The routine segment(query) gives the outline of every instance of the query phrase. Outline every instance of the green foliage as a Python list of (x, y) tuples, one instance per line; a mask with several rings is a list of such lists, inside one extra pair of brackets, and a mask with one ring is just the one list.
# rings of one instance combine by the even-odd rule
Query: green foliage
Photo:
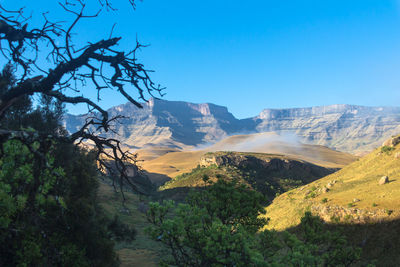
[(256, 231), (266, 224), (267, 221), (263, 218), (259, 218), (259, 214), (266, 214), (262, 204), (265, 200), (261, 194), (253, 190), (251, 190), (242, 184), (238, 184), (238, 181), (234, 180), (230, 182), (223, 180), (219, 180), (209, 188), (201, 192), (192, 192), (188, 197), (187, 201), (190, 206), (205, 209), (212, 220), (217, 219), (226, 225), (231, 225), (234, 227), (239, 224), (252, 231)]
[(387, 154), (388, 154), (392, 151), (396, 149), (395, 148), (390, 146), (382, 146), (381, 148), (381, 152)]
[[(96, 203), (97, 174), (92, 155), (83, 152), (71, 145), (62, 147), (53, 146), (45, 155), (47, 164), (46, 169), (42, 167), (27, 146), (17, 140), (5, 142), (2, 146), (0, 161), (0, 266), (111, 266), (117, 263), (116, 257), (113, 251), (113, 243), (110, 241), (106, 226), (108, 223)], [(56, 167), (62, 161), (64, 168)]]
[(161, 203), (151, 203), (147, 216), (149, 221), (153, 225), (147, 231), (152, 238), (165, 244), (171, 250), (171, 258), (163, 261), (163, 265), (184, 266), (348, 266), (359, 259), (360, 250), (347, 245), (346, 239), (340, 233), (328, 231), (319, 218), (306, 213), (302, 220), (301, 227), (297, 233), (266, 231), (260, 231), (267, 221), (259, 219), (258, 215), (266, 213), (260, 204), (261, 198), (260, 194), (234, 182), (219, 181), (201, 192), (192, 193), (189, 197), (186, 204), (175, 205), (174, 201), (165, 201)]
[[(179, 204), (176, 208), (172, 200), (161, 203), (151, 203), (148, 213), (148, 220), (154, 225), (147, 230), (151, 236), (167, 245), (171, 250), (172, 259), (164, 263), (182, 266), (244, 266), (248, 263), (261, 261), (262, 256), (254, 247), (255, 232), (265, 224), (267, 220), (258, 218), (258, 214), (265, 213), (263, 207), (259, 204), (263, 197), (258, 193), (234, 182), (228, 182), (221, 180), (205, 190), (191, 194), (188, 198), (188, 204)], [(168, 216), (172, 210), (174, 217)]]
[(323, 203), (327, 203), (328, 201), (328, 199), (326, 198), (324, 198), (320, 201)]
[(123, 223), (119, 217), (119, 216), (115, 215), (113, 219), (109, 224), (108, 227), (109, 232), (110, 230), (110, 235), (114, 240), (119, 241), (131, 241), (135, 239), (136, 234), (136, 230), (128, 225)]
[(361, 248), (355, 248), (349, 245), (344, 235), (338, 231), (329, 231), (319, 217), (313, 216), (310, 212), (306, 212), (304, 217), (301, 219), (299, 239), (302, 240), (312, 254), (323, 262), (322, 266), (349, 266), (359, 260), (361, 253)]
[[(109, 235), (110, 231), (107, 227), (110, 223), (103, 214), (96, 202), (97, 182), (97, 170), (95, 161), (94, 152), (88, 153), (71, 144), (58, 144), (51, 140), (39, 140), (28, 145), (16, 140), (7, 141), (3, 140), (0, 144), (0, 266), (115, 266), (118, 262)], [(49, 97), (41, 96), (38, 108), (33, 109), (31, 100), (27, 95), (20, 98), (9, 108), (0, 121), (1, 129), (21, 130), (35, 134), (37, 132), (46, 133), (52, 136), (60, 136), (66, 133), (59, 123), (64, 111), (62, 103)], [(0, 97), (14, 84), (11, 67), (6, 67), (0, 76)]]
[(387, 209), (385, 209), (385, 213), (389, 215), (390, 216), (393, 212), (393, 210)]

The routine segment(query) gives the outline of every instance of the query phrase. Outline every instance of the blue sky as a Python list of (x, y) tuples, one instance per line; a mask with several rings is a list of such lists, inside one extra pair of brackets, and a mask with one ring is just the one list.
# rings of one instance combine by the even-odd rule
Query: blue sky
[[(275, 1), (264, 0), (230, 1), (145, 0), (138, 3), (136, 12), (129, 8), (126, 0), (119, 0), (114, 2), (119, 11), (106, 13), (94, 20), (88, 20), (78, 25), (79, 34), (74, 38), (79, 42), (107, 37), (113, 23), (117, 23), (114, 35), (123, 37), (120, 47), (127, 50), (134, 43), (137, 35), (140, 41), (151, 45), (140, 52), (139, 58), (148, 68), (155, 70), (152, 80), (167, 87), (164, 99), (188, 101), (199, 103), (208, 102), (226, 106), (236, 116), (240, 118), (255, 116), (264, 108), (300, 107), (341, 103), (374, 106), (399, 106), (400, 101), (400, 1), (373, 0)], [(64, 14), (54, 1), (2, 0), (5, 5), (14, 5), (19, 2), (36, 11), (48, 9), (53, 16), (64, 19)], [(113, 93), (103, 95), (102, 107), (107, 108), (127, 101)], [(68, 109), (73, 113), (82, 113), (84, 107), (72, 106)]]

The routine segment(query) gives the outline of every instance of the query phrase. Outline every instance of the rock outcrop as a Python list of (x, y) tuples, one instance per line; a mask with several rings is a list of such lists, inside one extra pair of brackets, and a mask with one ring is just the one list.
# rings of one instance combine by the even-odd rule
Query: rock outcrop
[(393, 147), (400, 143), (400, 135), (393, 137), (385, 141), (382, 145), (382, 146), (386, 146)]
[(207, 153), (201, 158), (199, 163), (200, 167), (208, 167), (214, 165), (218, 167), (235, 167), (241, 169), (245, 169), (259, 172), (269, 176), (279, 173), (279, 176), (284, 177), (288, 177), (301, 180), (307, 183), (313, 181), (317, 178), (319, 178), (337, 171), (337, 169), (330, 168), (326, 168), (303, 161), (293, 159), (277, 155), (273, 155), (254, 153), (224, 152), (216, 152), (212, 153)]
[(391, 212), (384, 209), (380, 209), (368, 210), (352, 207), (354, 208), (348, 208), (336, 205), (311, 205), (311, 211), (315, 214), (321, 217), (324, 221), (329, 222), (365, 223), (378, 222), (388, 218)]
[(378, 185), (383, 185), (389, 183), (389, 177), (388, 176), (384, 176), (382, 177), (381, 177), (378, 183), (380, 184)]

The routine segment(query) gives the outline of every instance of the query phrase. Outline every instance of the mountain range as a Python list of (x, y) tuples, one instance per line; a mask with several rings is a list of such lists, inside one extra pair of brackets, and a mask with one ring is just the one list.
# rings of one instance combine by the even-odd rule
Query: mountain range
[[(111, 116), (122, 115), (128, 118), (121, 119), (119, 124), (115, 125), (115, 133), (110, 132), (105, 135), (119, 138), (125, 145), (133, 149), (137, 149), (150, 146), (161, 147), (167, 147), (181, 150), (192, 149), (214, 143), (231, 135), (270, 132), (276, 133), (286, 138), (295, 138), (304, 143), (327, 146), (333, 149), (358, 154), (364, 153), (379, 146), (386, 139), (400, 132), (400, 107), (371, 107), (343, 104), (302, 108), (272, 109), (264, 109), (256, 116), (244, 119), (237, 119), (225, 107), (209, 103), (197, 104), (181, 101), (171, 101), (155, 99), (150, 99), (141, 110), (130, 103), (120, 105), (110, 108), (108, 111)], [(69, 132), (73, 132), (83, 125), (87, 115), (75, 115), (67, 114), (64, 119), (64, 125)]]

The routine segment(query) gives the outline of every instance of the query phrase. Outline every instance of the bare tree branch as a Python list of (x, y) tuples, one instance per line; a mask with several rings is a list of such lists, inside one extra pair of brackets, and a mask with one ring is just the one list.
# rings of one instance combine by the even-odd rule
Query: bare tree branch
[[(93, 14), (86, 14), (84, 0), (70, 0), (59, 3), (66, 13), (70, 14), (74, 18), (70, 24), (58, 21), (54, 22), (48, 19), (47, 13), (42, 13), (43, 23), (38, 27), (30, 27), (30, 17), (24, 17), (24, 9), (14, 10), (8, 10), (0, 5), (0, 57), (11, 63), (16, 70), (16, 85), (8, 89), (0, 98), (0, 120), (7, 111), (20, 97), (37, 93), (43, 94), (57, 99), (65, 103), (77, 104), (81, 103), (87, 104), (89, 111), (97, 115), (91, 119), (78, 131), (68, 137), (56, 137), (57, 141), (81, 143), (87, 141), (93, 142), (98, 150), (98, 158), (100, 169), (110, 169), (107, 160), (114, 159), (114, 167), (120, 174), (119, 185), (128, 184), (137, 192), (142, 193), (140, 187), (128, 177), (127, 172), (128, 164), (136, 164), (136, 155), (123, 150), (118, 140), (105, 138), (101, 135), (111, 130), (111, 123), (120, 117), (110, 118), (107, 112), (98, 104), (103, 90), (116, 90), (130, 102), (140, 108), (142, 104), (132, 96), (132, 92), (137, 92), (140, 100), (147, 101), (147, 97), (155, 97), (155, 93), (161, 96), (164, 88), (154, 84), (149, 75), (150, 71), (137, 61), (136, 52), (143, 46), (137, 41), (131, 51), (119, 51), (117, 47), (121, 37), (112, 37), (114, 25), (108, 38), (94, 42), (89, 41), (80, 48), (76, 48), (72, 38), (76, 26), (81, 20), (97, 17), (103, 8), (114, 10), (109, 0), (99, 0), (100, 6), (99, 10)], [(23, 133), (10, 133), (0, 129), (0, 141), (15, 138), (22, 138)], [(97, 101), (84, 96), (88, 91), (97, 91)], [(134, 0), (129, 0), (130, 4), (135, 7)], [(48, 60), (46, 64), (42, 64), (44, 59)], [(31, 138), (29, 133), (27, 139)]]

